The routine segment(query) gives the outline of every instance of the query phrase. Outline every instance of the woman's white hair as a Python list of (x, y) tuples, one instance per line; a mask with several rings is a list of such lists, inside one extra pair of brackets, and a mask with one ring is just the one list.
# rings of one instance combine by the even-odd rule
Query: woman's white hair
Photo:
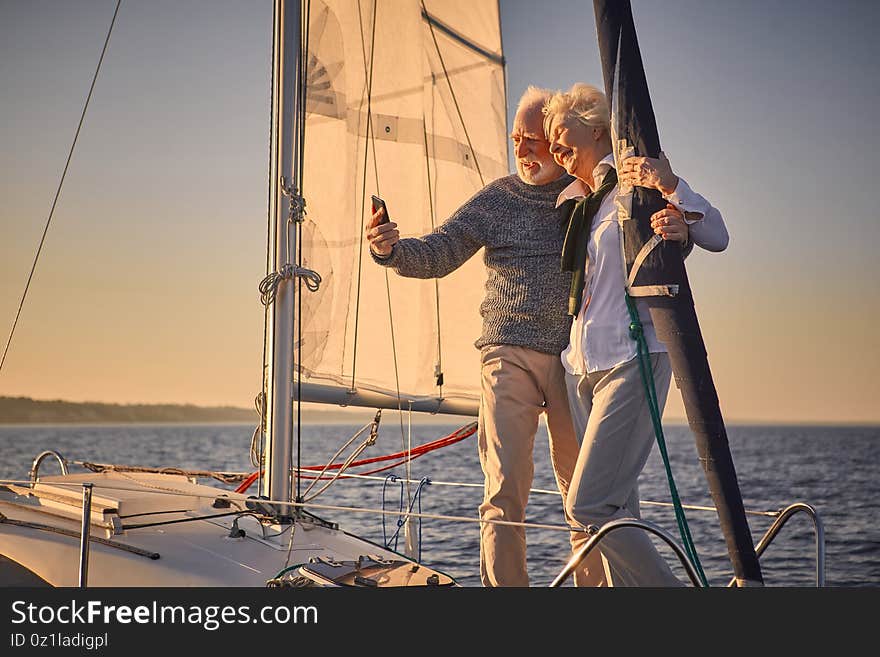
[(556, 92), (547, 99), (542, 109), (544, 116), (543, 126), (546, 135), (549, 139), (549, 129), (552, 119), (558, 116), (564, 119), (572, 117), (591, 127), (601, 127), (610, 133), (610, 111), (605, 94), (595, 87), (582, 83), (576, 83), (567, 92)]

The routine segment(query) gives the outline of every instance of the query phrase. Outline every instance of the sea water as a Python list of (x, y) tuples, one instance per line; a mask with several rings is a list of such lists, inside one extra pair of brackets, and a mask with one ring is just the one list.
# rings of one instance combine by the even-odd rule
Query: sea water
[[(746, 510), (753, 540), (757, 543), (774, 519), (756, 512), (775, 512), (797, 501), (816, 508), (825, 530), (826, 585), (841, 587), (880, 586), (880, 427), (780, 426), (730, 426), (726, 427)], [(249, 451), (254, 427), (246, 425), (136, 425), (0, 426), (0, 479), (26, 479), (33, 458), (44, 449), (54, 449), (70, 460), (239, 472), (252, 472)], [(482, 475), (477, 456), (475, 435), (425, 455), (411, 462), (410, 478), (416, 480), (402, 495), (419, 494), (414, 508), (422, 513), (475, 519), (482, 494)], [(473, 522), (426, 519), (412, 527), (424, 563), (449, 574), (464, 586), (479, 586), (479, 525)], [(768, 586), (814, 586), (816, 581), (816, 535), (810, 516), (800, 513), (791, 518), (760, 559), (765, 581)], [(375, 474), (376, 480), (345, 479), (335, 482), (314, 502), (329, 505), (396, 510), (401, 502), (401, 483), (386, 476), (404, 477), (403, 466)], [(712, 506), (689, 428), (668, 424), (664, 429), (676, 486), (684, 504)], [(687, 520), (703, 568), (711, 586), (726, 586), (733, 574), (716, 512), (686, 509)], [(563, 567), (570, 553), (565, 532), (538, 528), (527, 530), (529, 576), (533, 586), (547, 586)], [(669, 503), (670, 495), (665, 471), (656, 447), (640, 479), (642, 517), (679, 536), (672, 508), (650, 502)], [(412, 427), (386, 414), (376, 444), (359, 456), (363, 459), (401, 451), (410, 439), (415, 447), (458, 430), (459, 425), (417, 425)], [(323, 465), (360, 427), (356, 425), (303, 425), (298, 433), (301, 466)], [(340, 524), (341, 528), (379, 543), (387, 543), (403, 552), (404, 542), (395, 517), (315, 509), (315, 514)], [(527, 510), (528, 523), (563, 526), (560, 496), (534, 491)], [(553, 490), (554, 482), (549, 462), (546, 431), (542, 425), (535, 440), (535, 489)], [(57, 461), (46, 459), (40, 473), (58, 473)], [(383, 461), (355, 471), (381, 468)], [(673, 560), (672, 551), (661, 546), (661, 551)]]

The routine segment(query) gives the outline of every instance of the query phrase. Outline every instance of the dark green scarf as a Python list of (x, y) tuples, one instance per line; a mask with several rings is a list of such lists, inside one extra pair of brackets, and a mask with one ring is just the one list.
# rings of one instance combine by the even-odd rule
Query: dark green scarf
[(612, 166), (600, 186), (593, 192), (577, 203), (571, 213), (564, 240), (561, 257), (561, 270), (573, 272), (569, 294), (568, 315), (576, 316), (581, 306), (583, 291), (585, 283), (584, 279), (588, 256), (587, 251), (592, 222), (593, 218), (607, 193), (617, 184), (617, 176), (616, 171)]

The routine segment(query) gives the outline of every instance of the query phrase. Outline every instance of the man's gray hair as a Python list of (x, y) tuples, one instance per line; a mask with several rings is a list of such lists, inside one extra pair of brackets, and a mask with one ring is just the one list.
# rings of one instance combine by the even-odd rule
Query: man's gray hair
[(544, 129), (547, 134), (553, 118), (557, 116), (564, 118), (572, 117), (591, 127), (601, 127), (610, 133), (610, 111), (605, 94), (595, 87), (582, 83), (576, 83), (566, 92), (558, 92), (552, 95), (545, 103), (542, 109), (544, 116)]
[(530, 85), (521, 96), (517, 106), (516, 112), (519, 113), (522, 109), (534, 106), (544, 107), (554, 93), (548, 89)]

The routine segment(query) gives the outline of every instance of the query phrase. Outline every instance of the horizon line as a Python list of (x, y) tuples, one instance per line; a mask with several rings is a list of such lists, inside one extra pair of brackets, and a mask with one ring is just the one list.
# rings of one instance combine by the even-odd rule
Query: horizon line
[[(100, 401), (73, 401), (59, 398), (47, 399), (40, 399), (24, 395), (0, 395), (0, 399), (25, 400), (37, 403), (61, 403), (75, 405), (98, 405), (128, 407), (152, 407), (173, 406), (207, 410), (217, 409), (247, 412), (255, 412), (254, 408), (226, 404), (204, 405), (188, 402), (122, 402)], [(833, 420), (811, 419), (804, 420), (782, 419), (731, 418), (723, 420), (725, 425), (738, 426), (829, 426), (880, 427), (880, 420)], [(303, 402), (308, 405), (307, 411), (315, 413), (346, 413), (371, 412), (370, 408)], [(663, 417), (663, 423), (674, 425), (688, 425), (687, 418), (682, 416)], [(441, 418), (440, 414), (422, 413), (416, 412), (419, 418)], [(88, 424), (76, 422), (49, 422), (48, 424)], [(22, 423), (5, 423), (0, 417), (0, 424), (8, 426), (16, 425)], [(465, 416), (447, 415), (450, 420), (457, 417), (471, 417)], [(26, 425), (40, 424), (35, 421)], [(217, 423), (210, 420), (203, 423)], [(396, 409), (384, 409), (392, 412)]]

